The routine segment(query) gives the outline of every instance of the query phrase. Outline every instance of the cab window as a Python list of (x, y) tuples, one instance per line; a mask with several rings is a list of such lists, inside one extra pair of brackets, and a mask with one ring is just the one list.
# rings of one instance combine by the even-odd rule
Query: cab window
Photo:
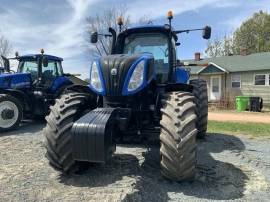
[(152, 53), (154, 57), (155, 69), (155, 70), (157, 74), (157, 78), (159, 83), (163, 83), (167, 81), (168, 79), (169, 70), (169, 66), (168, 62), (169, 60), (168, 45), (168, 39), (166, 35), (159, 33), (151, 33), (147, 34), (146, 33), (142, 34), (132, 34), (126, 37), (125, 39), (123, 51), (124, 54), (135, 54), (148, 52), (146, 53)]
[(47, 79), (59, 76), (63, 75), (62, 74), (62, 70), (61, 65), (59, 61), (55, 61), (49, 60), (48, 62), (48, 66), (45, 67), (42, 63), (42, 76), (45, 78), (49, 78)]
[(23, 61), (22, 63), (21, 61), (19, 65), (20, 69), (20, 73), (30, 73), (33, 81), (36, 79), (37, 79), (38, 75), (38, 62), (36, 61)]

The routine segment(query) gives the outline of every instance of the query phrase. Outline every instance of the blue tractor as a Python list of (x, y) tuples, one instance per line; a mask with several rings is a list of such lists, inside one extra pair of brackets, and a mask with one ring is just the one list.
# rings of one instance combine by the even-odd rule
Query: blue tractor
[[(14, 129), (19, 126), (20, 123), (23, 118), (44, 118), (49, 112), (49, 107), (55, 103), (55, 99), (57, 98), (68, 88), (74, 87), (74, 85), (79, 83), (73, 82), (80, 80), (69, 74), (64, 74), (61, 63), (62, 63), (63, 59), (52, 55), (45, 55), (43, 49), (41, 54), (37, 54), (20, 56), (16, 53), (16, 58), (8, 58), (1, 56), (4, 62), (4, 66), (0, 75), (0, 131), (6, 131)], [(18, 60), (18, 67), (17, 72), (10, 70), (10, 60)], [(83, 81), (79, 84), (82, 85)]]
[[(90, 93), (71, 91), (60, 98), (52, 108), (50, 115), (46, 117), (47, 123), (44, 133), (46, 139), (47, 157), (51, 166), (60, 172), (67, 173), (76, 171), (80, 166), (82, 162), (106, 162), (113, 154), (116, 148), (116, 143), (126, 142), (131, 137), (141, 141), (146, 140), (154, 135), (160, 139), (160, 165), (162, 174), (169, 179), (177, 181), (192, 179), (195, 173), (196, 155), (196, 137), (202, 138), (206, 135), (208, 109), (207, 104), (207, 89), (205, 81), (199, 79), (189, 81), (189, 70), (177, 59), (176, 48), (178, 39), (177, 34), (184, 32), (189, 32), (194, 30), (174, 30), (171, 25), (172, 13), (169, 11), (168, 18), (170, 23), (160, 26), (152, 25), (121, 30), (122, 22), (121, 17), (118, 22), (120, 32), (117, 36), (115, 29), (109, 28), (110, 35), (102, 35), (112, 37), (112, 43), (111, 54), (96, 59), (92, 64), (90, 71)], [(209, 39), (211, 34), (211, 28), (207, 26), (204, 28), (195, 30), (203, 30), (203, 38)], [(94, 31), (91, 36), (91, 42), (96, 43), (101, 35)]]

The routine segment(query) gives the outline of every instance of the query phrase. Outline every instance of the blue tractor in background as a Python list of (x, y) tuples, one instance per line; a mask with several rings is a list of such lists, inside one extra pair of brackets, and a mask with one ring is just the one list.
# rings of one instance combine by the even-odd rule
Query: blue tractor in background
[[(51, 109), (50, 115), (46, 117), (47, 123), (44, 134), (46, 138), (47, 157), (51, 166), (57, 170), (66, 173), (74, 172), (79, 168), (82, 162), (106, 162), (112, 155), (116, 148), (116, 143), (123, 143), (132, 137), (137, 140), (146, 140), (154, 135), (160, 139), (160, 165), (162, 174), (169, 179), (177, 181), (192, 179), (195, 173), (196, 159), (196, 137), (202, 138), (206, 135), (208, 110), (207, 89), (206, 82), (200, 79), (189, 81), (189, 70), (177, 59), (176, 48), (179, 44), (177, 34), (194, 30), (174, 30), (171, 25), (172, 13), (168, 13), (169, 24), (158, 26), (152, 25), (121, 30), (122, 22), (121, 17), (118, 21), (119, 35), (114, 29), (109, 28), (110, 35), (105, 35), (94, 32), (91, 36), (91, 42), (95, 44), (100, 36), (112, 37), (111, 54), (95, 59), (90, 69), (90, 85), (91, 92), (87, 93), (83, 92), (71, 91), (61, 97)], [(207, 26), (205, 28), (196, 30), (203, 30), (203, 38), (209, 39), (211, 34), (211, 28)]]
[[(37, 54), (20, 56), (16, 53), (16, 58), (8, 58), (1, 56), (4, 62), (4, 66), (0, 75), (0, 131), (6, 131), (14, 129), (19, 126), (20, 123), (23, 118), (44, 118), (49, 112), (49, 107), (55, 103), (55, 99), (59, 97), (67, 88), (74, 87), (74, 85), (83, 85), (83, 81), (77, 78), (72, 75), (63, 73), (62, 64), (63, 59), (52, 55), (45, 55), (42, 49), (41, 54)], [(10, 70), (10, 60), (18, 60), (18, 65), (17, 72)]]

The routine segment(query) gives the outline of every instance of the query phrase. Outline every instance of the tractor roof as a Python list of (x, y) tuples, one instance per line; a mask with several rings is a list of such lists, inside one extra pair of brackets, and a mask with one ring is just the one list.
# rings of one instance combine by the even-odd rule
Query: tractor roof
[(168, 34), (171, 32), (176, 41), (177, 39), (177, 35), (170, 31), (173, 31), (173, 28), (170, 29), (170, 26), (167, 24), (163, 25), (149, 25), (133, 27), (125, 30), (122, 33), (121, 31), (121, 35), (128, 35), (134, 33), (145, 33), (158, 32)]
[[(42, 56), (42, 54), (30, 54), (28, 55), (19, 56), (18, 59), (19, 60), (26, 60), (24, 59), (28, 60), (26, 59), (32, 60), (30, 59), (35, 59)], [(63, 61), (63, 58), (58, 57), (51, 55), (43, 54), (43, 56), (45, 56), (49, 59), (47, 60), (52, 60)]]

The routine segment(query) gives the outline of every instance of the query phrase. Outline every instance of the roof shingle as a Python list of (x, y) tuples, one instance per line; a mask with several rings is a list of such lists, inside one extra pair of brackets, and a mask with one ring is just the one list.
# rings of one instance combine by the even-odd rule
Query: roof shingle
[[(191, 60), (184, 60), (181, 62), (187, 62), (194, 63), (198, 64), (213, 63), (225, 69), (229, 72), (253, 71), (258, 70), (270, 70), (270, 52), (265, 52), (261, 53), (257, 53), (244, 56), (241, 55), (225, 56), (213, 58), (209, 58), (203, 59), (199, 61)], [(203, 67), (202, 66), (198, 66), (192, 67), (191, 65), (191, 74), (195, 74), (199, 72)]]

